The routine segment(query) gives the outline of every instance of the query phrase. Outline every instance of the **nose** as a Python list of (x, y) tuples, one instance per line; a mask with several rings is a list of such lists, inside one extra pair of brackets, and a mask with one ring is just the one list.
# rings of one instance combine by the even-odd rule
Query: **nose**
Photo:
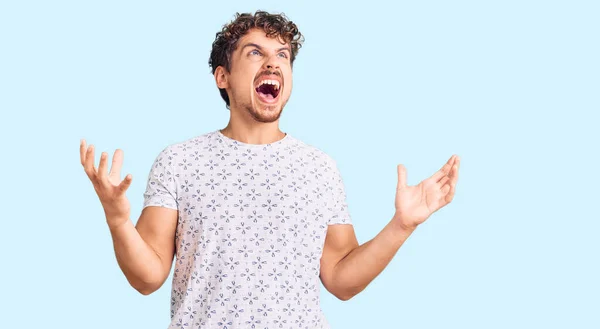
[(273, 70), (277, 69), (277, 71), (280, 67), (275, 56), (269, 56), (264, 65), (266, 69)]

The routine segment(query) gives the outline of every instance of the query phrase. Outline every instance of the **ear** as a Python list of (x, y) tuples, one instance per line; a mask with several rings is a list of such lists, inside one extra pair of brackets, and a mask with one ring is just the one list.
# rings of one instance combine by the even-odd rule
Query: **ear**
[(220, 67), (217, 67), (214, 73), (216, 84), (219, 89), (227, 89), (228, 87), (228, 76), (226, 71), (223, 66), (218, 66)]

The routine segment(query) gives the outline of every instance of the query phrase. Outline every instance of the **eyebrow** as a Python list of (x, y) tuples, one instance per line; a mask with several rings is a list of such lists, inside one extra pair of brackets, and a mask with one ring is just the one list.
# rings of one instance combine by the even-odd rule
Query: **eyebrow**
[[(253, 43), (248, 43), (244, 45), (241, 50), (243, 51), (246, 47), (254, 47), (260, 50), (264, 50), (263, 49), (260, 45)], [(277, 49), (277, 53), (283, 50), (289, 51), (287, 52), (291, 53), (291, 50), (289, 46), (285, 46), (287, 47), (284, 47)]]

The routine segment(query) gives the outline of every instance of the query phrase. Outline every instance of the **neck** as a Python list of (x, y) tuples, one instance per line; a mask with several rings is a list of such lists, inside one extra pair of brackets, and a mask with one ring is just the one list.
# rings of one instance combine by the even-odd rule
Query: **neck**
[(232, 139), (249, 144), (268, 144), (276, 142), (284, 138), (286, 134), (279, 129), (278, 122), (279, 120), (269, 123), (253, 122), (246, 122), (239, 120), (237, 120), (232, 116), (226, 127), (221, 130), (222, 134)]

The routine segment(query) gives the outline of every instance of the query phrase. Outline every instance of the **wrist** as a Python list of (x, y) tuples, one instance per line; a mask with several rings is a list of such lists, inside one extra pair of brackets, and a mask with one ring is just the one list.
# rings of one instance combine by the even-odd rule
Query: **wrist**
[(124, 227), (130, 222), (129, 217), (125, 216), (107, 216), (107, 224), (111, 233), (114, 233), (118, 231)]
[(393, 218), (392, 222), (394, 223), (394, 228), (400, 232), (411, 233), (418, 227), (418, 224), (407, 224), (405, 220), (402, 217), (402, 216), (396, 213)]
[(403, 225), (395, 216), (386, 226), (382, 232), (381, 232), (390, 246), (394, 246), (394, 248), (399, 248), (409, 237), (413, 232), (416, 229), (414, 228)]

